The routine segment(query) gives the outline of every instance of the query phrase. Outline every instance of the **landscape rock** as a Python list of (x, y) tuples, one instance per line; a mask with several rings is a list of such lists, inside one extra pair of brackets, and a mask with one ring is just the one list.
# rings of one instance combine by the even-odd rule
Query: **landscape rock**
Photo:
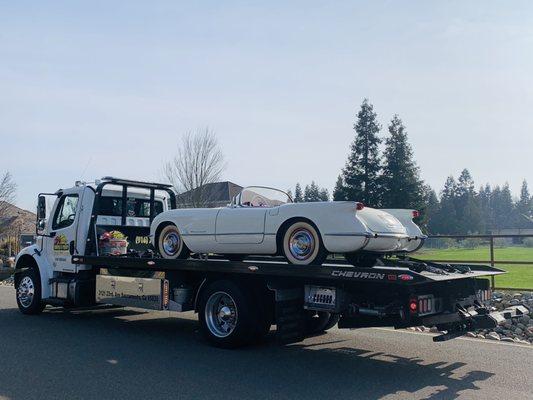
[(14, 280), (12, 276), (8, 278), (1, 281), (0, 282), (0, 286), (13, 286), (14, 284)]
[(495, 332), (491, 332), (485, 337), (488, 339), (494, 340), (498, 340), (498, 341), (500, 340), (500, 336)]

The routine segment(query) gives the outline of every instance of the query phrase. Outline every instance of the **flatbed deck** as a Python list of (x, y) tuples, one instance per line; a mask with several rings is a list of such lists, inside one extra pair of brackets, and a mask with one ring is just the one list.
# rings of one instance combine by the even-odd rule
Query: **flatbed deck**
[(312, 279), (355, 282), (376, 282), (403, 285), (412, 285), (468, 278), (473, 278), (503, 274), (505, 271), (493, 267), (482, 265), (459, 265), (463, 267), (468, 267), (469, 272), (450, 272), (433, 268), (430, 270), (416, 271), (403, 266), (376, 266), (369, 268), (355, 267), (347, 264), (327, 263), (320, 266), (301, 266), (291, 265), (274, 258), (270, 260), (265, 257), (240, 261), (230, 261), (218, 258), (175, 260), (159, 258), (149, 258), (122, 256), (74, 256), (71, 261), (75, 264), (82, 264), (105, 268), (152, 271), (191, 271), (217, 273), (240, 274), (301, 279)]

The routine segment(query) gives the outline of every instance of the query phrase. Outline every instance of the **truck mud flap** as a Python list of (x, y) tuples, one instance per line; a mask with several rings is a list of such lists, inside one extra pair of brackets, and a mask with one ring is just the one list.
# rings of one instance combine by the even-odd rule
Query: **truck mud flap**
[(277, 342), (280, 344), (287, 344), (299, 342), (304, 340), (306, 336), (305, 311), (303, 305), (303, 288), (288, 288), (281, 285), (271, 285), (268, 287), (275, 292), (275, 305), (276, 335)]
[[(489, 312), (489, 310), (483, 307), (478, 308), (472, 311), (460, 310), (455, 314), (448, 315), (444, 320), (438, 316), (428, 318), (424, 320), (424, 324), (432, 325), (436, 325), (439, 330), (447, 331), (447, 333), (433, 337), (433, 342), (442, 342), (463, 335), (468, 331), (473, 331), (483, 329), (492, 329), (504, 323), (508, 319), (516, 318), (530, 313), (529, 309), (522, 305), (510, 307), (500, 312)], [(432, 321), (437, 322), (432, 324)]]

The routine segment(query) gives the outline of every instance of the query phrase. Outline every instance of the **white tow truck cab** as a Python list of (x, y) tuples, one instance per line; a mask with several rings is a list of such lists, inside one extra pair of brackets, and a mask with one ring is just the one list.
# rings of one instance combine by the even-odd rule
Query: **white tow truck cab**
[[(83, 276), (83, 271), (91, 271), (93, 266), (73, 263), (72, 257), (78, 255), (93, 254), (98, 255), (103, 251), (101, 238), (105, 233), (114, 232), (122, 234), (128, 242), (128, 248), (140, 254), (148, 249), (150, 242), (149, 234), (151, 221), (160, 213), (177, 206), (175, 196), (169, 185), (138, 182), (109, 177), (105, 177), (93, 183), (77, 182), (72, 188), (60, 189), (54, 193), (39, 193), (37, 212), (37, 243), (24, 249), (17, 256), (16, 265), (31, 263), (38, 267), (41, 284), (41, 299), (65, 300), (64, 296), (68, 291), (66, 282), (73, 276)], [(78, 281), (69, 282), (71, 295), (80, 290)], [(51, 196), (54, 204), (48, 212), (46, 205)]]
[[(480, 277), (505, 273), (490, 266), (442, 265), (414, 260), (400, 255), (398, 259), (383, 258), (374, 267), (332, 264), (297, 266), (290, 266), (275, 257), (259, 257), (242, 261), (233, 261), (206, 255), (194, 255), (188, 259), (164, 259), (150, 245), (150, 226), (155, 217), (164, 211), (176, 208), (176, 196), (169, 185), (106, 177), (92, 184), (77, 182), (73, 187), (39, 195), (37, 210), (37, 243), (20, 251), (16, 259), (15, 282), (17, 305), (23, 314), (40, 314), (47, 305), (56, 306), (83, 307), (107, 304), (178, 312), (192, 310), (198, 311), (201, 330), (209, 341), (217, 346), (234, 347), (249, 343), (265, 336), (275, 323), (277, 339), (284, 344), (299, 341), (311, 334), (325, 331), (338, 323), (340, 328), (383, 326), (405, 327), (420, 325), (434, 325), (449, 332), (433, 340), (446, 340), (478, 327), (492, 328), (504, 320), (502, 315), (489, 312), (484, 305), (490, 296), (489, 280)], [(529, 313), (525, 307), (519, 306), (506, 311), (506, 318)], [(46, 199), (51, 196), (55, 201), (47, 213)]]

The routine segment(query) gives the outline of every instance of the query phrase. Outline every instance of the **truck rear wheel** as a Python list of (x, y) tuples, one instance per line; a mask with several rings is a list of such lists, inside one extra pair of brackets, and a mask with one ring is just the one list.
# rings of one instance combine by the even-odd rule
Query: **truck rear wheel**
[(17, 277), (16, 294), (16, 299), (19, 310), (24, 314), (29, 315), (35, 315), (40, 313), (44, 310), (45, 305), (42, 301), (41, 293), (40, 278), (37, 270), (30, 268), (20, 273), (21, 274)]
[(255, 339), (256, 333), (256, 326), (253, 311), (253, 297), (247, 294), (234, 283), (227, 280), (222, 280), (211, 283), (201, 294), (199, 306), (199, 319), (202, 332), (209, 342), (218, 347), (229, 348), (234, 348), (248, 344)]
[(338, 314), (330, 314), (330, 318), (329, 318), (328, 322), (324, 328), (324, 331), (326, 331), (334, 327), (338, 323), (340, 319), (340, 315)]
[(311, 335), (321, 333), (325, 331), (330, 322), (331, 315), (329, 312), (313, 311), (308, 311), (306, 317), (305, 321), (306, 327), (306, 332)]

